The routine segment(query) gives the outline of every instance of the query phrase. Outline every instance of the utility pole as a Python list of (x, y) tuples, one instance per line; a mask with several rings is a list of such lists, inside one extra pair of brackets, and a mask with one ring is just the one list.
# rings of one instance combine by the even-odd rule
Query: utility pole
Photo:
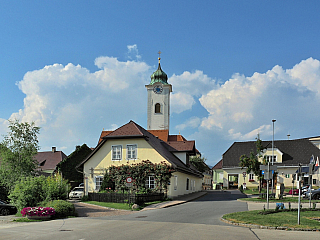
[(299, 169), (297, 179), (298, 187), (299, 191), (298, 204), (298, 225), (300, 225), (300, 214), (301, 198), (301, 183), (300, 185), (301, 177), (301, 164), (299, 164)]
[[(274, 119), (272, 120), (273, 126), (273, 131), (272, 146), (272, 167), (274, 163), (274, 123), (277, 121)], [(273, 173), (272, 175), (272, 194), (273, 192), (273, 184), (274, 186)]]

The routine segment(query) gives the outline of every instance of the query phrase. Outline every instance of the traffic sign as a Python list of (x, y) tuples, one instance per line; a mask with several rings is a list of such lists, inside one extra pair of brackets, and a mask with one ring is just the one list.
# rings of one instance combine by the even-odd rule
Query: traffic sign
[(132, 183), (132, 178), (131, 177), (127, 177), (126, 179), (126, 183)]

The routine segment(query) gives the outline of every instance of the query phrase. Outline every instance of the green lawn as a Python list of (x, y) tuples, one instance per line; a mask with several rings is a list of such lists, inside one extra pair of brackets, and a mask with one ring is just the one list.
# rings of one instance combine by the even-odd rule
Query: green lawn
[(112, 208), (116, 209), (127, 210), (132, 210), (131, 206), (129, 204), (125, 203), (118, 203), (106, 202), (90, 201), (86, 201), (83, 203), (87, 203), (100, 206)]
[(320, 230), (320, 222), (315, 219), (320, 219), (320, 211), (305, 211), (301, 212), (300, 219), (300, 225), (297, 224), (298, 220), (297, 216), (297, 211), (284, 212), (280, 211), (275, 213), (265, 215), (261, 214), (262, 210), (257, 210), (253, 211), (250, 211), (233, 213), (227, 214), (223, 216), (224, 219), (238, 223), (251, 224), (266, 226), (275, 227), (301, 228), (306, 229), (316, 229)]
[[(105, 202), (89, 201), (85, 201), (85, 203), (93, 204), (96, 205), (106, 207), (117, 209), (126, 210), (132, 210), (132, 205), (130, 205), (126, 203), (119, 203)], [(153, 202), (149, 202), (145, 203), (138, 209), (135, 210), (140, 210), (147, 206), (159, 203), (164, 201), (155, 201)]]

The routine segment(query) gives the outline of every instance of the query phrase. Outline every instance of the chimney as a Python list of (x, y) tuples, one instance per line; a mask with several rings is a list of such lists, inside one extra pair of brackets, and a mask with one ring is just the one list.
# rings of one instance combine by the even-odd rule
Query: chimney
[(52, 147), (52, 151), (53, 153), (56, 152), (56, 147)]

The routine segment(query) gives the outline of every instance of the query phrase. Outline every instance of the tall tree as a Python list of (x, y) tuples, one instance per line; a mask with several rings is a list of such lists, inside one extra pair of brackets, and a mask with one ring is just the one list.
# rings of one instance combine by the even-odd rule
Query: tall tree
[(247, 155), (241, 155), (240, 160), (240, 164), (239, 164), (242, 169), (245, 168), (248, 175), (249, 174), (252, 172), (257, 176), (258, 176), (259, 182), (259, 192), (261, 191), (262, 179), (262, 173), (260, 169), (260, 165), (263, 164), (258, 159), (262, 157), (263, 145), (262, 147), (262, 142), (260, 139), (259, 134), (258, 137), (256, 139), (255, 148), (256, 146), (255, 152), (253, 149), (250, 153), (250, 154), (249, 158)]
[(57, 166), (58, 171), (62, 173), (63, 178), (67, 179), (68, 180), (77, 184), (83, 182), (83, 174), (80, 172), (76, 170), (76, 166), (82, 162), (92, 151), (86, 144), (81, 145), (83, 146), (76, 146), (76, 147), (75, 151), (71, 153), (68, 157), (61, 161)]
[(195, 156), (191, 156), (189, 159), (190, 163), (191, 163), (196, 167), (198, 171), (202, 173), (209, 170), (211, 169), (206, 165), (205, 160), (206, 162), (206, 158), (199, 156), (201, 155), (197, 155)]
[(35, 172), (38, 166), (38, 164), (34, 157), (37, 153), (39, 149), (39, 144), (37, 135), (39, 134), (40, 128), (36, 126), (34, 122), (30, 123), (26, 122), (19, 122), (19, 120), (9, 120), (9, 132), (5, 135), (3, 140), (0, 145), (0, 156), (1, 160), (0, 167), (0, 184), (8, 191), (14, 187), (15, 182), (19, 180), (23, 177), (32, 176)]

